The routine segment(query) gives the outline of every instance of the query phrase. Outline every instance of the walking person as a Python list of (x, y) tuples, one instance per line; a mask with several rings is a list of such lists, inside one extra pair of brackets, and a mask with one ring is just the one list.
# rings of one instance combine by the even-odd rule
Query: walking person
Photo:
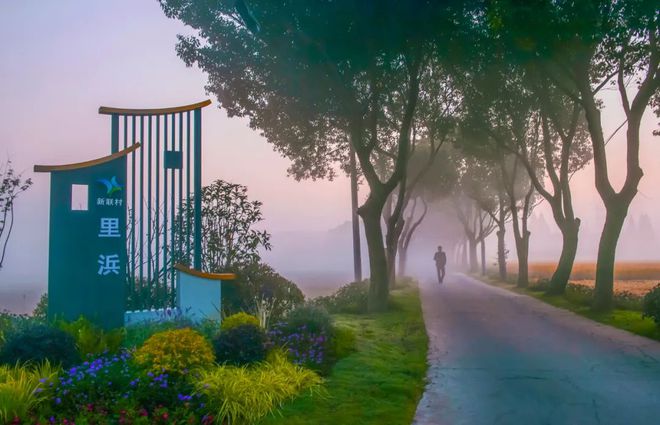
[(436, 264), (437, 273), (439, 284), (442, 284), (445, 276), (445, 269), (447, 260), (446, 253), (442, 250), (442, 246), (438, 246), (438, 249), (434, 256), (434, 260)]

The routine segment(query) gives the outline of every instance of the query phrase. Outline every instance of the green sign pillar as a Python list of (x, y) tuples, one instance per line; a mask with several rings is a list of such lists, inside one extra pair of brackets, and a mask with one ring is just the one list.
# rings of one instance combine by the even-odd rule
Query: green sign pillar
[(51, 173), (48, 293), (49, 298), (48, 311), (49, 319), (60, 318), (67, 320), (75, 320), (82, 315), (105, 329), (123, 326), (124, 322), (127, 254), (127, 238), (126, 156), (140, 146), (136, 144), (125, 150), (97, 160), (62, 166), (36, 166), (34, 171)]

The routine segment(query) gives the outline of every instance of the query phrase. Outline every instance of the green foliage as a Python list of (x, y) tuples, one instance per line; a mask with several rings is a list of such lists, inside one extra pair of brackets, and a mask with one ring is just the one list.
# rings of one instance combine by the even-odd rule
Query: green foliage
[(268, 361), (250, 368), (224, 365), (201, 373), (201, 377), (196, 384), (197, 390), (206, 396), (210, 407), (218, 423), (226, 423), (239, 425), (246, 424), (253, 424), (269, 414), (273, 413), (285, 402), (295, 397), (305, 390), (318, 391), (322, 382), (321, 378), (313, 372), (294, 365), (288, 362), (285, 355), (276, 353)]
[(35, 307), (32, 313), (32, 317), (37, 320), (45, 322), (47, 320), (48, 302), (48, 293), (42, 294), (38, 303)]
[(541, 278), (534, 282), (530, 282), (528, 288), (529, 290), (536, 291), (540, 291), (544, 292), (549, 290), (550, 288), (551, 280), (546, 278)]
[(333, 334), (333, 321), (327, 310), (321, 307), (310, 304), (304, 304), (291, 311), (287, 316), (280, 329), (288, 329), (294, 331), (304, 326), (309, 330), (313, 332), (329, 335)]
[(208, 340), (212, 340), (219, 332), (221, 328), (221, 321), (219, 320), (204, 318), (199, 323), (195, 324), (194, 329), (196, 330)]
[(194, 369), (206, 367), (213, 363), (214, 358), (213, 349), (207, 340), (199, 333), (189, 328), (161, 332), (153, 335), (135, 353), (136, 362), (156, 372), (165, 371), (172, 374), (185, 374)]
[(131, 348), (137, 348), (144, 344), (144, 342), (154, 334), (170, 330), (194, 327), (194, 324), (188, 319), (181, 315), (177, 315), (172, 319), (164, 317), (159, 320), (129, 325), (125, 329), (124, 347)]
[(325, 309), (312, 304), (305, 304), (292, 311), (283, 322), (276, 324), (269, 332), (270, 343), (286, 350), (290, 358), (295, 364), (303, 366), (323, 374), (328, 374), (336, 359), (333, 349), (336, 333), (332, 319)]
[(323, 425), (346, 424), (374, 425), (387, 424), (408, 424), (412, 422), (420, 398), (424, 389), (426, 372), (427, 339), (417, 289), (409, 289), (392, 291), (392, 300), (396, 308), (384, 313), (372, 315), (334, 315), (338, 328), (350, 329), (357, 334), (357, 351), (338, 361), (335, 365), (324, 387), (327, 391), (327, 397), (304, 395), (283, 406), (281, 415), (271, 416), (260, 422), (265, 425)]
[(70, 322), (60, 321), (56, 322), (56, 326), (69, 334), (75, 339), (77, 348), (80, 355), (84, 357), (91, 355), (96, 356), (105, 353), (117, 353), (121, 347), (125, 331), (123, 327), (106, 332), (95, 325), (87, 319), (81, 316), (77, 321)]
[[(242, 267), (260, 261), (259, 249), (270, 249), (270, 236), (268, 232), (254, 229), (255, 225), (263, 220), (261, 209), (262, 203), (258, 201), (248, 201), (247, 187), (217, 179), (211, 184), (202, 188), (201, 200), (202, 208), (201, 214), (202, 218), (202, 269), (211, 272), (222, 272)], [(180, 222), (184, 223), (188, 222), (185, 217), (191, 218), (195, 215), (193, 205), (189, 202), (184, 202), (180, 215), (185, 218), (181, 221), (176, 220), (175, 224)], [(178, 252), (176, 256), (179, 262), (190, 264), (194, 253)], [(175, 229), (176, 239), (192, 238), (192, 234), (184, 229)], [(173, 246), (186, 246), (187, 242), (194, 246), (192, 239), (179, 244), (174, 242)]]
[(14, 364), (17, 362), (42, 362), (47, 360), (54, 364), (60, 364), (64, 367), (74, 364), (79, 360), (79, 355), (77, 351), (75, 339), (69, 334), (59, 329), (47, 325), (35, 324), (25, 328), (8, 336), (5, 343), (0, 351), (0, 364)]
[(341, 359), (356, 351), (357, 347), (357, 337), (355, 332), (350, 328), (341, 326), (337, 326), (334, 330), (334, 334), (331, 343), (331, 357), (335, 360)]
[[(594, 288), (589, 286), (572, 283), (569, 283), (566, 288), (565, 293), (566, 298), (573, 303), (581, 305), (590, 306), (593, 304), (594, 294)], [(642, 298), (638, 295), (625, 291), (623, 292), (615, 292), (613, 296), (613, 301), (616, 308), (627, 310), (642, 311)]]
[(258, 326), (247, 324), (243, 324), (222, 332), (214, 338), (213, 343), (215, 351), (217, 362), (233, 365), (244, 365), (257, 362), (264, 360), (266, 353), (266, 337), (264, 331)]
[(19, 331), (27, 327), (41, 322), (26, 315), (9, 313), (8, 311), (0, 311), (0, 348), (2, 347), (6, 340), (11, 334)]
[(47, 361), (44, 362), (36, 365), (29, 364), (0, 365), (0, 423), (8, 423), (12, 420), (17, 417), (21, 418), (26, 416), (29, 411), (45, 401), (49, 395), (49, 384), (55, 381), (59, 370)]
[(227, 315), (245, 311), (258, 313), (258, 305), (265, 301), (269, 304), (268, 318), (271, 323), (282, 320), (286, 313), (304, 301), (304, 296), (302, 292), (296, 285), (279, 274), (266, 264), (254, 263), (236, 270), (237, 280), (223, 283), (223, 310)]
[(361, 314), (367, 312), (369, 288), (369, 283), (366, 279), (365, 281), (350, 283), (342, 287), (332, 295), (319, 297), (314, 300), (314, 304), (324, 307), (328, 312), (333, 313)]
[(588, 287), (584, 285), (577, 285), (569, 282), (565, 290), (565, 297), (573, 303), (583, 305), (591, 305), (593, 298), (593, 288)]
[(223, 319), (221, 326), (222, 331), (227, 331), (238, 326), (245, 325), (250, 325), (259, 327), (260, 323), (258, 318), (252, 315), (243, 312), (239, 312)]
[(656, 286), (644, 296), (642, 305), (643, 317), (649, 317), (653, 319), (656, 325), (660, 326), (660, 284)]
[(131, 360), (131, 352), (123, 352), (116, 355), (95, 358), (62, 372), (53, 388), (50, 408), (40, 409), (46, 418), (53, 417), (60, 423), (105, 424), (200, 423), (199, 419), (187, 422), (191, 416), (201, 417), (200, 411), (203, 401), (202, 397), (193, 394), (193, 388), (186, 376), (172, 376), (164, 372), (155, 373), (144, 369)]

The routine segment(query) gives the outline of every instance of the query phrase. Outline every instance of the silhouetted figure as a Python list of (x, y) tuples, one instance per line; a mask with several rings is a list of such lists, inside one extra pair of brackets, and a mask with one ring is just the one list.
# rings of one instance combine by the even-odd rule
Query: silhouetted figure
[(438, 246), (438, 249), (434, 256), (434, 260), (435, 260), (438, 278), (439, 283), (442, 284), (445, 276), (445, 268), (447, 260), (446, 253), (443, 251), (441, 246)]

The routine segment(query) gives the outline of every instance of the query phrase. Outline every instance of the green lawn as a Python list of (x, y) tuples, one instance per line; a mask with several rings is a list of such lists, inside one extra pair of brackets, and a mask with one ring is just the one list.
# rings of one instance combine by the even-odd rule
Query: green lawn
[(325, 384), (327, 395), (305, 395), (284, 406), (281, 416), (267, 418), (261, 424), (335, 424), (386, 424), (391, 425), (411, 423), (419, 400), (423, 392), (427, 367), (426, 358), (428, 342), (421, 311), (418, 288), (407, 288), (391, 292), (392, 304), (388, 312), (375, 315), (335, 315), (337, 324), (354, 329), (357, 335), (357, 351), (337, 363)]
[(589, 306), (582, 302), (568, 298), (563, 295), (547, 295), (545, 292), (519, 288), (509, 282), (503, 282), (491, 277), (473, 276), (481, 281), (519, 293), (531, 296), (554, 306), (568, 310), (580, 315), (601, 323), (628, 331), (632, 333), (660, 341), (660, 329), (651, 318), (642, 318), (642, 312), (634, 310), (616, 309), (609, 312), (603, 313), (594, 312)]

